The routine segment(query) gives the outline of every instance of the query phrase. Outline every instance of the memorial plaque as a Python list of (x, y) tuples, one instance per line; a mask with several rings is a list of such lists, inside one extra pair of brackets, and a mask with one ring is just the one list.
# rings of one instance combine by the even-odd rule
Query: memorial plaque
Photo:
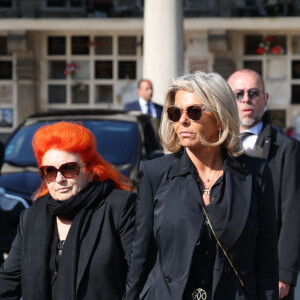
[(0, 85), (0, 103), (3, 104), (12, 104), (13, 94), (13, 89), (12, 85)]
[(106, 61), (102, 60), (104, 61), (95, 61), (95, 78), (98, 79), (112, 79), (113, 77), (113, 62), (110, 60)]
[(112, 37), (110, 36), (96, 36), (94, 40), (95, 50), (95, 54), (98, 55), (112, 55), (113, 51), (113, 46)]
[(291, 67), (292, 73), (292, 78), (295, 79), (299, 79), (300, 77), (300, 60), (293, 60), (292, 63), (292, 69)]
[(0, 36), (0, 55), (5, 55), (9, 54), (7, 52), (7, 38), (4, 36)]
[(12, 127), (13, 125), (13, 110), (11, 109), (0, 109), (0, 127)]
[(73, 36), (71, 40), (72, 46), (72, 54), (75, 55), (89, 55), (89, 47), (90, 43), (89, 36)]
[(48, 100), (49, 104), (53, 104), (66, 103), (66, 86), (64, 85), (49, 85), (48, 88)]
[(0, 8), (11, 8), (12, 6), (12, 2), (14, 1), (10, 0), (0, 0)]
[(77, 83), (79, 84), (72, 85), (71, 90), (72, 88), (72, 103), (75, 104), (88, 104), (89, 102), (89, 86), (85, 84), (81, 83)]
[(136, 55), (137, 44), (137, 40), (135, 36), (130, 37), (126, 36), (127, 37), (119, 37), (118, 40), (118, 51), (119, 55)]
[(300, 36), (293, 36), (292, 39), (291, 48), (291, 52), (294, 54), (300, 54)]
[(60, 37), (50, 36), (52, 37), (48, 37), (48, 55), (65, 55), (66, 53), (66, 38), (64, 37)]
[(292, 85), (292, 96), (291, 103), (294, 104), (300, 104), (300, 85)]
[(7, 80), (12, 79), (12, 62), (10, 61), (0, 61), (0, 80)]
[(49, 61), (49, 79), (66, 79), (65, 71), (66, 69), (66, 61)]
[(277, 126), (283, 129), (286, 128), (286, 111), (284, 110), (269, 110), (270, 112), (272, 124), (273, 126)]
[(136, 79), (136, 61), (119, 61), (118, 64), (118, 69), (119, 79)]
[(244, 68), (250, 69), (255, 71), (262, 76), (263, 76), (262, 67), (262, 61), (260, 60), (245, 60), (244, 63)]
[(98, 103), (113, 103), (113, 86), (111, 85), (101, 85), (96, 86), (96, 95), (95, 102)]
[(84, 0), (71, 0), (70, 5), (72, 7), (81, 7), (83, 4)]
[(247, 55), (257, 55), (256, 50), (261, 42), (262, 42), (263, 38), (263, 36), (261, 35), (246, 35), (244, 38), (244, 54)]

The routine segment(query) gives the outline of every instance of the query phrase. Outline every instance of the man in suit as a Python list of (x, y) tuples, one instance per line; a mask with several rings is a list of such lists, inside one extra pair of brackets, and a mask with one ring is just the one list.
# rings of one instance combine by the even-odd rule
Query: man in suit
[(135, 101), (127, 103), (124, 105), (124, 109), (127, 110), (131, 110), (140, 111), (145, 114), (149, 114), (156, 118), (160, 120), (163, 111), (163, 107), (162, 106), (155, 103), (150, 99), (152, 99), (153, 89), (151, 81), (147, 79), (141, 79), (138, 83), (138, 90), (137, 90), (139, 97), (139, 99)]
[(294, 286), (296, 285), (299, 268), (300, 238), (300, 167), (300, 143), (284, 134), (281, 130), (272, 126), (269, 113), (267, 110), (267, 104), (269, 96), (265, 91), (264, 83), (260, 75), (253, 70), (243, 69), (232, 74), (228, 79), (228, 83), (232, 89), (235, 96), (240, 118), (240, 130), (242, 134), (243, 149), (251, 151), (254, 147), (262, 149), (261, 155), (267, 160), (272, 173), (275, 195), (275, 203), (277, 222), (279, 261), (279, 299), (294, 299)]

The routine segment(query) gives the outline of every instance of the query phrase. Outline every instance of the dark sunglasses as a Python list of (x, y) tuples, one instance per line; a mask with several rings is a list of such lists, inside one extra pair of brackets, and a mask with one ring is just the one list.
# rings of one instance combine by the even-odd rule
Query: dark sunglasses
[(208, 110), (201, 104), (195, 104), (189, 106), (185, 109), (184, 109), (179, 106), (175, 105), (171, 105), (166, 108), (166, 112), (170, 121), (174, 122), (178, 122), (180, 119), (184, 111), (185, 112), (186, 112), (189, 119), (193, 121), (197, 121), (201, 118), (202, 114), (202, 112)]
[(249, 94), (248, 95), (248, 98), (251, 100), (257, 100), (259, 97), (259, 95), (261, 91), (257, 89), (249, 89), (251, 90), (243, 91), (244, 90), (240, 91), (239, 91), (235, 93), (235, 97), (237, 101), (242, 101), (244, 98), (245, 93)]
[(80, 172), (80, 169), (88, 165), (81, 166), (76, 162), (69, 162), (64, 164), (63, 164), (57, 169), (56, 167), (52, 166), (41, 166), (39, 169), (41, 178), (46, 181), (50, 182), (55, 180), (59, 171), (65, 178), (71, 179), (69, 178), (74, 178), (78, 176)]

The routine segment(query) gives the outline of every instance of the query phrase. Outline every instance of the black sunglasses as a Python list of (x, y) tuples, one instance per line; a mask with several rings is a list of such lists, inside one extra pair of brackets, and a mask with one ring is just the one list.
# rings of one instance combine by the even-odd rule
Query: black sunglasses
[(171, 105), (167, 107), (165, 111), (167, 114), (170, 121), (174, 122), (178, 122), (180, 119), (184, 111), (185, 112), (186, 112), (189, 119), (193, 121), (197, 121), (201, 118), (202, 114), (202, 112), (208, 110), (201, 104), (196, 104), (188, 106), (186, 109), (184, 109), (179, 106), (175, 105)]
[(56, 167), (52, 166), (41, 166), (39, 169), (41, 178), (46, 181), (49, 182), (56, 180), (57, 174), (59, 171), (64, 177), (69, 179), (74, 178), (78, 176), (80, 172), (80, 169), (88, 165), (81, 166), (76, 162), (69, 162), (64, 164), (63, 164), (57, 169)]
[(259, 97), (259, 95), (261, 91), (257, 89), (249, 89), (251, 90), (243, 91), (244, 90), (239, 91), (234, 94), (237, 101), (242, 101), (244, 98), (245, 93), (249, 94), (248, 95), (248, 98), (251, 100), (257, 100)]

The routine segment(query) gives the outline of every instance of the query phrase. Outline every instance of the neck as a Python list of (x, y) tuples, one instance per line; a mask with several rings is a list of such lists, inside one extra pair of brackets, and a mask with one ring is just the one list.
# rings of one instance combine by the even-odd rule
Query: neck
[(202, 173), (208, 170), (214, 170), (220, 166), (220, 163), (222, 159), (221, 152), (221, 148), (219, 147), (205, 147), (207, 148), (200, 151), (195, 152), (190, 149), (186, 150), (189, 157), (195, 166), (198, 172)]

